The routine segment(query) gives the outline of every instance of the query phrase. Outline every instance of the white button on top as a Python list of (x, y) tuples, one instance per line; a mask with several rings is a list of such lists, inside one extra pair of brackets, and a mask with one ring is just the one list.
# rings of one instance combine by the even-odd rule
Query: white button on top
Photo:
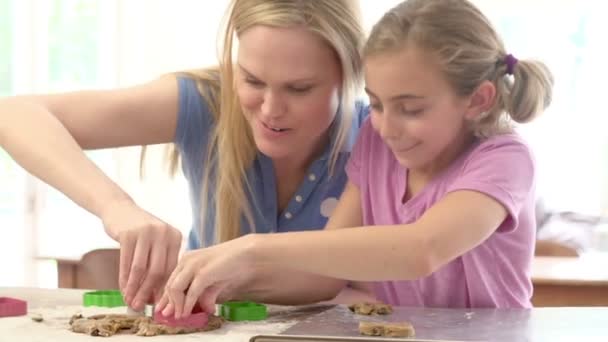
[(300, 195), (296, 195), (295, 200), (298, 202), (302, 202), (303, 199), (302, 198)]
[(308, 177), (310, 181), (315, 181), (316, 179), (316, 175), (311, 173)]
[(284, 216), (286, 217), (284, 218), (290, 219), (292, 218), (292, 214), (290, 212), (286, 212)]

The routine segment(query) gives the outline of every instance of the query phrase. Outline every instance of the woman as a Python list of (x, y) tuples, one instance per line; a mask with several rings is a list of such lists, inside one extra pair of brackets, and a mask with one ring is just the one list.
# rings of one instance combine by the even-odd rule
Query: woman
[[(121, 189), (88, 160), (81, 150), (174, 142), (177, 149), (173, 156), (174, 166), (179, 155), (190, 188), (194, 221), (188, 247), (196, 248), (231, 239), (248, 232), (279, 232), (323, 227), (346, 183), (344, 168), (350, 144), (368, 108), (354, 102), (359, 89), (362, 71), (359, 52), (364, 38), (357, 1), (294, 1), (233, 0), (228, 8), (223, 50), (219, 68), (168, 75), (152, 82), (123, 89), (7, 98), (0, 101), (0, 144), (25, 169), (57, 189), (102, 220), (106, 232), (121, 245), (120, 286), (129, 305), (138, 310), (158, 291), (176, 264), (181, 240), (179, 231), (142, 209)], [(238, 57), (233, 61), (233, 38), (239, 41)]]

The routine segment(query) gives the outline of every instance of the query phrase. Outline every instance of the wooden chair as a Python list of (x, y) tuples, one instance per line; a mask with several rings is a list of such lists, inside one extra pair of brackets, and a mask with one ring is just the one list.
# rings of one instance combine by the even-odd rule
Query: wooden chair
[(101, 290), (114, 289), (118, 289), (118, 282), (120, 253), (120, 249), (97, 249), (86, 253), (79, 261), (63, 260), (57, 260), (58, 264), (58, 284), (60, 288), (91, 289)]

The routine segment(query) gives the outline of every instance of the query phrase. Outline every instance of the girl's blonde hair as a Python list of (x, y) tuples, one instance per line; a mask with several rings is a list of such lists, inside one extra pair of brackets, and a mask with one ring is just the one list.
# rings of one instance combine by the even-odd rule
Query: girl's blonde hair
[(484, 80), (491, 81), (497, 89), (496, 100), (490, 110), (477, 118), (472, 126), (474, 134), (480, 137), (485, 137), (512, 130), (511, 120), (520, 123), (525, 123), (532, 120), (550, 104), (553, 82), (553, 78), (547, 67), (541, 62), (528, 60), (510, 61), (502, 41), (489, 21), (473, 4), (466, 0), (406, 0), (387, 12), (373, 28), (364, 49), (364, 57), (396, 51), (407, 46), (414, 46), (432, 54), (439, 63), (446, 78), (456, 92), (462, 96), (471, 95)]
[[(248, 203), (247, 194), (251, 189), (245, 174), (255, 159), (257, 150), (250, 127), (243, 113), (236, 93), (233, 65), (233, 40), (255, 25), (264, 25), (276, 27), (305, 27), (325, 41), (335, 52), (340, 62), (342, 77), (339, 112), (332, 127), (335, 139), (330, 156), (329, 168), (332, 173), (339, 153), (346, 142), (352, 121), (356, 97), (361, 89), (362, 77), (362, 65), (360, 53), (364, 43), (364, 32), (361, 22), (358, 0), (333, 0), (329, 1), (309, 0), (231, 0), (224, 22), (223, 38), (220, 43), (220, 68), (187, 73), (198, 82), (199, 90), (209, 106), (216, 122), (211, 133), (201, 191), (201, 229), (211, 229), (204, 227), (210, 200), (215, 203), (215, 242), (222, 242), (238, 237), (241, 233), (241, 219), (244, 215), (251, 228), (255, 229), (251, 207)], [(174, 173), (178, 164), (178, 153), (173, 146), (170, 155), (170, 168)]]

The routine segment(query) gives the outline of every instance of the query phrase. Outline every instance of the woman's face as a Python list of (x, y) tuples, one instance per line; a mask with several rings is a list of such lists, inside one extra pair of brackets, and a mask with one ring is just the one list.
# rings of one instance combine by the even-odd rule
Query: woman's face
[(238, 96), (244, 113), (251, 127), (257, 148), (263, 153), (274, 160), (283, 160), (297, 162), (308, 160), (321, 152), (329, 142), (328, 129), (335, 117), (339, 104), (339, 96), (342, 79), (340, 63), (333, 49), (319, 37), (304, 28), (281, 28), (259, 25), (248, 29), (240, 35), (235, 77)]

